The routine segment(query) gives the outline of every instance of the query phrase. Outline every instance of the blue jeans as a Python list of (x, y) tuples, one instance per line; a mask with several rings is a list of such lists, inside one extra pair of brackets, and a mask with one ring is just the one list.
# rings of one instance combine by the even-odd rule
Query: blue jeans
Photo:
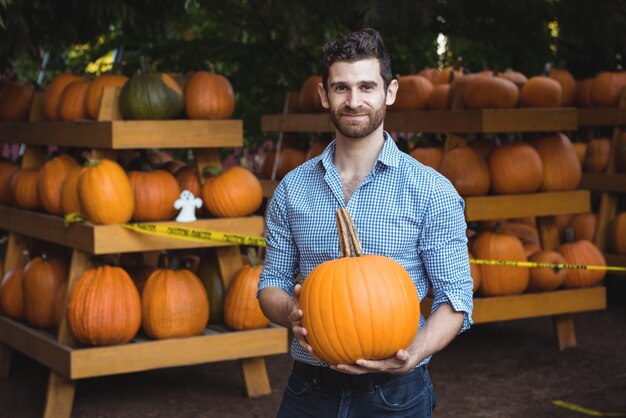
[(283, 397), (277, 417), (282, 418), (289, 418), (312, 417), (318, 418), (333, 417), (343, 418), (382, 417), (407, 417), (430, 418), (435, 407), (436, 399), (430, 377), (426, 367), (422, 366), (406, 374), (394, 376), (383, 384), (372, 384), (367, 387), (355, 389), (338, 388), (333, 385), (325, 385), (323, 380), (316, 379), (297, 370), (292, 370)]

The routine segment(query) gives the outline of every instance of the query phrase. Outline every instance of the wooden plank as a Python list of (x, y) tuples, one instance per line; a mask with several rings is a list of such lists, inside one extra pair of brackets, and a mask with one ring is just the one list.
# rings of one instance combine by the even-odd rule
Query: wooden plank
[(587, 172), (583, 174), (580, 184), (579, 183), (578, 189), (602, 192), (617, 193), (626, 193), (626, 174), (617, 174), (597, 173)]
[(531, 293), (513, 296), (493, 297), (482, 297), (474, 299), (474, 305), (473, 318), (475, 323), (482, 323), (556, 315), (606, 309), (606, 287), (594, 287), (592, 288), (560, 290), (541, 293)]
[(73, 350), (71, 354), (71, 379), (77, 379), (140, 371), (160, 368), (180, 366), (280, 354), (287, 352), (287, 331), (284, 327), (273, 326), (268, 328), (256, 330), (232, 332), (196, 337), (132, 343), (109, 347), (82, 348)]
[(271, 388), (267, 372), (264, 358), (260, 357), (256, 357), (254, 358), (240, 359), (243, 375), (248, 397), (255, 397), (271, 394)]
[[(118, 225), (94, 225), (82, 223), (65, 226), (64, 220), (58, 216), (19, 209), (0, 205), (0, 228), (23, 235), (56, 243), (93, 254), (108, 254), (124, 252), (134, 252), (173, 249), (194, 248), (224, 246), (233, 244), (218, 242), (201, 243), (173, 238), (142, 234), (138, 232), (128, 230)], [(262, 216), (253, 216), (242, 218), (226, 218), (204, 219), (182, 225), (176, 222), (158, 222), (157, 224), (172, 226), (178, 226), (257, 236), (261, 236), (264, 228), (264, 221)]]
[(13, 350), (10, 346), (0, 342), (0, 379), (5, 379), (9, 377)]
[(580, 127), (603, 126), (609, 126), (626, 125), (626, 108), (600, 108), (578, 109), (578, 124)]
[(467, 222), (474, 221), (515, 218), (531, 216), (546, 216), (564, 214), (586, 213), (590, 211), (590, 191), (582, 190), (577, 191), (557, 192), (550, 192), (529, 194), (469, 197), (465, 199), (466, 207), (465, 212)]
[(23, 353), (29, 357), (64, 376), (69, 378), (70, 370), (70, 348), (57, 342), (54, 335), (46, 331), (32, 328), (20, 322), (15, 321), (0, 315), (0, 341), (5, 344)]
[(70, 418), (72, 410), (75, 391), (75, 382), (65, 378), (51, 370), (47, 390), (47, 394), (43, 418)]
[(32, 145), (45, 145), (52, 144), (65, 147), (70, 146), (115, 149), (154, 148), (192, 148), (215, 147), (238, 147), (243, 145), (243, 120), (180, 120), (146, 121), (100, 121), (83, 120), (79, 121), (17, 122), (0, 122), (0, 142), (21, 143)]
[[(552, 108), (548, 109), (493, 109), (471, 110), (447, 110), (387, 112), (384, 124), (386, 130), (390, 131), (411, 132), (457, 132), (467, 133), (490, 132), (517, 132), (521, 131), (532, 132), (567, 130), (576, 130), (578, 126), (578, 114), (575, 108)], [(265, 115), (261, 117), (261, 128), (263, 132), (334, 132), (334, 127), (327, 113), (319, 114), (285, 114)]]
[(568, 348), (576, 347), (577, 343), (576, 340), (575, 327), (572, 314), (568, 314), (564, 315), (557, 315), (553, 317), (554, 326), (559, 350), (562, 351)]

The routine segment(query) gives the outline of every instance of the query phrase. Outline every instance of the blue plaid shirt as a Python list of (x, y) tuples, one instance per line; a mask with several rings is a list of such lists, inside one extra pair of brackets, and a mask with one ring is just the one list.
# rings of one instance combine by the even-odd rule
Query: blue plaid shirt
[[(385, 142), (374, 168), (365, 178), (346, 204), (344, 198), (340, 177), (332, 159), (336, 150), (334, 140), (321, 155), (306, 162), (286, 175), (275, 191), (266, 213), (266, 232), (267, 248), (264, 267), (260, 276), (259, 290), (272, 286), (279, 287), (292, 296), (298, 273), (305, 279), (315, 267), (326, 261), (339, 258), (339, 242), (334, 213), (341, 207), (347, 207), (354, 221), (365, 254), (385, 255), (399, 262), (410, 274), (421, 301), (432, 287), (434, 296), (432, 312), (443, 304), (450, 304), (454, 310), (464, 312), (464, 321), (461, 331), (468, 329), (472, 323), (472, 281), (469, 265), (463, 200), (445, 177), (400, 150), (385, 131)], [(322, 365), (301, 348), (294, 337), (291, 344), (291, 352), (294, 359), (316, 365)], [(425, 324), (423, 314), (420, 319), (420, 328)], [(428, 357), (421, 364), (428, 363)]]

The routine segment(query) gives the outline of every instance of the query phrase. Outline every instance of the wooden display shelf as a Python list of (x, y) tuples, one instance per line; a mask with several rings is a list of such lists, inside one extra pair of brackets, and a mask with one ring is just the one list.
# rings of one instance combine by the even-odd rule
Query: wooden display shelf
[[(471, 110), (448, 110), (387, 112), (384, 124), (386, 130), (396, 132), (454, 132), (465, 133), (532, 132), (570, 130), (576, 130), (578, 126), (578, 111), (574, 108), (545, 108), (540, 109), (493, 109)], [(285, 114), (265, 115), (261, 117), (261, 128), (263, 132), (334, 132), (334, 127), (327, 112), (320, 114)]]
[(626, 125), (626, 108), (614, 107), (616, 108), (597, 108), (583, 109), (585, 108), (578, 109), (578, 125), (581, 127), (614, 126)]
[[(78, 223), (65, 226), (64, 219), (59, 216), (19, 209), (0, 205), (0, 228), (9, 230), (15, 233), (60, 244), (92, 254), (109, 254), (127, 252), (139, 252), (169, 249), (179, 249), (224, 246), (231, 246), (231, 243), (217, 242), (209, 242), (203, 243), (161, 236), (149, 235), (126, 229), (119, 225), (95, 225), (87, 223)], [(186, 227), (230, 233), (257, 236), (262, 236), (265, 221), (259, 215), (241, 218), (229, 218), (201, 219), (190, 223), (166, 222), (155, 222), (156, 224), (177, 227)]]
[[(474, 297), (473, 301), (474, 305), (472, 316), (475, 324), (539, 317), (568, 314), (606, 309), (606, 288), (602, 286), (589, 288), (560, 290), (538, 293), (528, 293), (517, 295), (493, 297)], [(422, 301), (421, 306), (422, 311), (429, 312), (432, 305), (432, 297), (427, 297)]]
[(0, 316), (0, 340), (48, 367), (67, 379), (79, 379), (164, 368), (281, 354), (287, 352), (287, 329), (273, 325), (267, 328), (243, 331), (231, 331), (222, 326), (211, 326), (204, 331), (203, 335), (192, 337), (161, 340), (154, 340), (139, 336), (127, 344), (97, 347), (73, 347), (56, 341), (56, 336), (46, 330), (34, 329), (22, 323)]
[(140, 121), (94, 121), (87, 120), (71, 122), (0, 122), (0, 142), (21, 143), (28, 145), (53, 145), (106, 149), (170, 148), (239, 147), (243, 145), (243, 120), (184, 120)]
[(577, 188), (581, 189), (599, 192), (618, 193), (626, 193), (626, 174), (619, 174), (597, 173), (587, 172), (583, 174), (579, 187)]

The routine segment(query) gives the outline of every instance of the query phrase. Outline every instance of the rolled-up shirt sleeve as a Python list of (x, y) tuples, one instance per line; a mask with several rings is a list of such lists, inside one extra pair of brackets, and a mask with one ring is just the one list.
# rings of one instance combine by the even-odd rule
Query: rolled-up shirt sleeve
[(296, 283), (296, 277), (298, 273), (298, 260), (299, 256), (290, 227), (286, 202), (286, 187), (282, 182), (274, 192), (269, 204), (265, 219), (266, 225), (266, 252), (264, 266), (260, 276), (258, 292), (267, 287), (278, 287), (293, 296), (293, 289)]
[(450, 304), (453, 310), (464, 313), (464, 321), (460, 332), (467, 330), (472, 324), (473, 294), (472, 290), (473, 280), (471, 276), (467, 246), (466, 225), (464, 214), (464, 201), (452, 187), (445, 184), (433, 193), (425, 217), (418, 250), (428, 277), (433, 293), (432, 314), (443, 304)]

